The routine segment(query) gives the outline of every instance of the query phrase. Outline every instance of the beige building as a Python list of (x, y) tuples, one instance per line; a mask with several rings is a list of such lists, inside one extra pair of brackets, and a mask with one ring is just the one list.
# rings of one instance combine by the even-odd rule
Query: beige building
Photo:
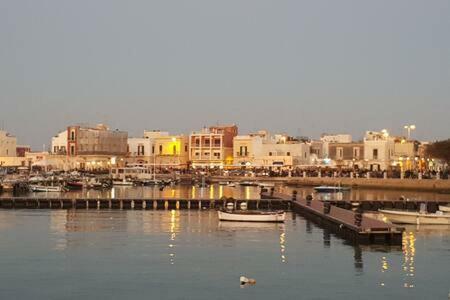
[(286, 135), (278, 135), (270, 136), (266, 131), (261, 131), (255, 134), (234, 137), (234, 165), (238, 167), (238, 166), (270, 168), (276, 167), (283, 168), (290, 168), (304, 166), (310, 164), (310, 144), (299, 141)]
[(390, 167), (392, 158), (394, 155), (395, 139), (385, 130), (380, 131), (382, 132), (367, 131), (364, 140), (364, 167), (370, 170), (377, 171), (388, 170)]
[(189, 137), (189, 158), (193, 167), (231, 167), (233, 164), (233, 139), (238, 133), (238, 129), (236, 125), (231, 125), (229, 126), (212, 126), (208, 128), (205, 128), (199, 132), (193, 132)]
[(0, 157), (15, 157), (16, 155), (16, 151), (17, 141), (16, 137), (12, 136), (8, 133), (5, 131), (0, 130)]
[(167, 132), (155, 131), (144, 131), (144, 138), (128, 138), (128, 149), (127, 164), (142, 164), (155, 165), (159, 168), (170, 168), (183, 169), (188, 167), (188, 137), (181, 135), (171, 135)]

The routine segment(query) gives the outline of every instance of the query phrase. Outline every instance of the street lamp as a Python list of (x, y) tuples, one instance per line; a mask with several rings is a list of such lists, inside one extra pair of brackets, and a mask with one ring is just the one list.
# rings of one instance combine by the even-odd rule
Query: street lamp
[(416, 126), (414, 125), (405, 125), (404, 128), (405, 129), (407, 130), (407, 136), (408, 140), (410, 140), (411, 132), (411, 131), (416, 129)]

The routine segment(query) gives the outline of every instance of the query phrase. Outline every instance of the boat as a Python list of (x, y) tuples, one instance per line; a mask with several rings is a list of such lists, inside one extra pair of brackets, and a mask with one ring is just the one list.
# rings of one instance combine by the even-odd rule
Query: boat
[(286, 214), (284, 211), (226, 211), (218, 211), (218, 217), (220, 221), (230, 221), (251, 222), (284, 222)]
[(415, 224), (420, 225), (418, 224), (441, 225), (450, 224), (450, 214), (445, 214), (441, 211), (437, 211), (436, 213), (416, 212), (405, 211), (380, 209), (379, 212), (383, 214), (386, 218), (388, 220), (393, 223), (406, 224)]
[(113, 185), (118, 186), (132, 186), (135, 184), (131, 181), (128, 181), (125, 179), (121, 180), (115, 180), (113, 181)]
[(259, 183), (259, 186), (262, 188), (270, 188), (275, 187), (275, 183)]
[(314, 190), (319, 193), (333, 193), (349, 191), (352, 189), (350, 187), (342, 186), (316, 186), (318, 187), (314, 187)]
[(219, 181), (218, 184), (221, 185), (226, 186), (230, 184), (230, 182), (226, 181)]
[(259, 183), (258, 182), (248, 181), (244, 181), (240, 182), (240, 185), (243, 186), (259, 186)]
[(234, 183), (231, 183), (227, 184), (227, 187), (234, 187), (237, 185)]
[(64, 189), (60, 186), (50, 186), (34, 185), (30, 185), (30, 190), (33, 192), (62, 192), (63, 190)]
[(65, 186), (68, 190), (82, 190), (83, 188), (83, 184), (82, 182), (70, 181), (72, 182), (67, 182)]
[(442, 205), (439, 205), (439, 210), (445, 213), (450, 213), (450, 205), (445, 205), (447, 206)]

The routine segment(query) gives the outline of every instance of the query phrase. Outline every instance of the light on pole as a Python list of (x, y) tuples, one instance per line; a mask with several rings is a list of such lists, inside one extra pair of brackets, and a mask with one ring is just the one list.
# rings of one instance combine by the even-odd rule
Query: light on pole
[(407, 130), (407, 137), (409, 141), (411, 136), (411, 131), (416, 129), (416, 126), (414, 125), (405, 125), (404, 128), (405, 129)]

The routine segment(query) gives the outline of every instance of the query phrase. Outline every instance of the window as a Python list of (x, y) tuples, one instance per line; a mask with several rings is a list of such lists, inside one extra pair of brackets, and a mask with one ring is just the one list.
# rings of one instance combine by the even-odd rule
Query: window
[(75, 132), (73, 129), (71, 132), (71, 140), (74, 141), (75, 139)]
[(356, 147), (354, 148), (353, 149), (353, 157), (357, 159), (360, 157), (360, 148)]
[(269, 152), (269, 156), (272, 156), (272, 152)]
[(220, 152), (216, 152), (215, 154), (214, 152), (214, 156), (216, 159), (220, 159)]
[(173, 148), (173, 155), (176, 155), (177, 153), (176, 145), (174, 145)]
[(188, 145), (185, 145), (185, 152), (188, 152)]
[(152, 154), (156, 153), (155, 152), (155, 147), (156, 146), (152, 145)]
[(197, 157), (201, 154), (199, 152), (195, 152), (195, 156)]
[(163, 147), (161, 144), (159, 147), (159, 152), (161, 155), (163, 151)]
[(204, 142), (205, 146), (208, 147), (210, 146), (210, 139), (208, 138), (206, 138)]
[(70, 147), (70, 153), (71, 155), (75, 155), (75, 147), (76, 146), (72, 145)]
[(200, 145), (200, 140), (201, 139), (197, 138), (196, 137), (195, 142), (196, 147), (199, 147)]
[(378, 149), (373, 149), (373, 158), (374, 160), (378, 159)]
[(336, 159), (342, 160), (343, 158), (343, 148), (341, 147), (337, 147), (336, 150)]
[(290, 156), (292, 154), (289, 152), (287, 152), (287, 156)]
[(221, 142), (220, 138), (215, 138), (214, 141), (214, 146), (216, 147), (220, 147), (221, 143)]

